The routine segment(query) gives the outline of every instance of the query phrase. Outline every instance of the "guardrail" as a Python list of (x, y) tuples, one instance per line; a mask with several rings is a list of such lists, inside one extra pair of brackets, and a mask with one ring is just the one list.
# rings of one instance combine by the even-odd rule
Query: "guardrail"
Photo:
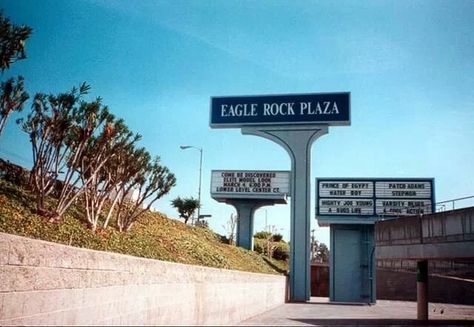
[[(435, 205), (436, 212), (445, 211), (451, 209), (451, 210), (455, 210), (456, 204), (456, 202), (465, 200), (470, 199), (474, 199), (474, 195), (472, 196), (470, 196), (453, 199), (439, 202), (438, 201)], [(446, 204), (451, 204), (451, 208), (447, 207)]]
[(426, 215), (406, 217), (391, 220), (381, 221), (376, 224), (375, 242), (377, 246), (398, 245), (429, 244), (438, 243), (468, 241), (474, 241), (474, 207), (441, 212)]

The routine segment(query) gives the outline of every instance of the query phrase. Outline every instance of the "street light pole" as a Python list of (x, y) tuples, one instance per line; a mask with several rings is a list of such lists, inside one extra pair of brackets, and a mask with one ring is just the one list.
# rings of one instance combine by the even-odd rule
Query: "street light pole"
[(198, 198), (199, 206), (197, 210), (198, 210), (197, 217), (198, 222), (200, 218), (201, 197), (201, 189), (202, 173), (202, 169), (203, 153), (203, 149), (195, 146), (182, 145), (179, 147), (183, 150), (190, 148), (192, 148), (196, 149), (200, 151), (200, 157), (199, 176), (199, 181)]
[(202, 165), (203, 153), (203, 149), (201, 148), (199, 148), (200, 154), (200, 160), (199, 177), (199, 183), (198, 200), (199, 204), (197, 217), (198, 215), (198, 221), (200, 220), (200, 216), (201, 200), (201, 190), (202, 172)]

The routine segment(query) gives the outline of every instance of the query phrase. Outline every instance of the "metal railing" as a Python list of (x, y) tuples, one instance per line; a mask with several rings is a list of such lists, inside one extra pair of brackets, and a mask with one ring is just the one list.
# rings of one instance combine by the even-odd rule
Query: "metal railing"
[[(470, 196), (469, 196), (458, 198), (438, 202), (434, 205), (436, 206), (435, 211), (437, 212), (456, 209), (456, 207), (455, 205), (457, 201), (460, 201), (470, 199), (474, 199), (474, 195)], [(451, 204), (451, 208), (448, 207), (447, 209), (446, 204)], [(438, 208), (441, 209), (443, 210), (438, 210)]]

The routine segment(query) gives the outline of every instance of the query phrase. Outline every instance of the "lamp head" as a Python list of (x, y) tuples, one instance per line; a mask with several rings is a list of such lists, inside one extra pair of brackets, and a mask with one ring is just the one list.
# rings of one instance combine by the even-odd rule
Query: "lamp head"
[(191, 148), (191, 146), (183, 145), (181, 145), (180, 148), (182, 149), (186, 149)]

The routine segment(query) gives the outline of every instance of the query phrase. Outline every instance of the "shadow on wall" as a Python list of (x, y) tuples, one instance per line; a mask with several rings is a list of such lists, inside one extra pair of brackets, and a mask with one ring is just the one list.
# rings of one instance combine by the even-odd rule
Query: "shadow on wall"
[[(457, 278), (458, 277), (438, 276), (434, 276), (430, 275), (428, 284), (429, 290), (429, 302), (460, 304), (474, 305), (474, 280)], [(393, 271), (393, 270), (377, 268), (377, 299), (389, 300), (416, 301), (416, 272), (411, 272)]]

